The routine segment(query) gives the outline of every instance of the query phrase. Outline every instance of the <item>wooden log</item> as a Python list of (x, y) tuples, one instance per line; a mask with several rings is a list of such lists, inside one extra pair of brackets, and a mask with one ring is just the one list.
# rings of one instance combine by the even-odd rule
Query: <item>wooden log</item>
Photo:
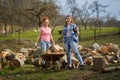
[(8, 54), (10, 55), (6, 56), (6, 60), (12, 61), (15, 57), (15, 54)]
[(82, 57), (83, 59), (91, 56), (91, 54), (85, 54), (87, 55), (82, 55)]
[(83, 48), (83, 46), (82, 45), (78, 45), (78, 49), (80, 52)]
[(117, 56), (115, 55), (111, 56), (113, 55), (105, 55), (106, 60), (110, 63), (116, 63), (113, 61), (117, 60)]
[(109, 48), (109, 46), (107, 45), (103, 45), (105, 46), (102, 46), (100, 50), (103, 55), (104, 55), (108, 52)]
[(28, 48), (28, 56), (32, 56), (37, 49), (32, 48)]
[(2, 51), (1, 54), (2, 58), (3, 57), (9, 56), (7, 55), (11, 53), (3, 51)]
[(63, 50), (63, 48), (58, 45), (53, 45), (55, 46), (52, 46), (48, 49), (52, 52), (64, 51)]
[(43, 59), (40, 57), (33, 60), (35, 61), (33, 62), (34, 66), (38, 67), (42, 66)]
[(119, 46), (115, 44), (111, 43), (109, 43), (109, 50), (108, 51), (112, 52), (117, 53), (119, 49)]
[(100, 46), (96, 41), (92, 46), (94, 50), (99, 50), (100, 48)]
[(2, 69), (2, 57), (0, 55), (0, 72)]
[(93, 70), (98, 71), (103, 70), (101, 69), (105, 68), (105, 61), (103, 56), (94, 56), (93, 59)]
[(96, 56), (97, 54), (97, 52), (95, 51), (89, 51), (88, 54), (90, 54), (92, 56)]
[(27, 57), (25, 61), (25, 64), (33, 64), (34, 59), (30, 57)]
[(105, 73), (115, 71), (117, 70), (117, 67), (106, 67), (108, 68), (103, 68), (101, 71), (101, 73)]
[(118, 66), (117, 69), (118, 70), (120, 71), (120, 66)]
[(6, 57), (2, 57), (2, 66), (3, 68), (6, 64)]
[(14, 67), (12, 68), (17, 67), (18, 67), (18, 68), (23, 66), (24, 65), (24, 61), (21, 59), (13, 59), (15, 60), (11, 61), (11, 67)]
[(42, 51), (39, 47), (38, 49), (34, 51), (34, 52), (31, 56), (31, 57), (36, 58), (40, 56), (40, 55), (44, 53)]
[(88, 57), (84, 59), (84, 63), (87, 65), (93, 65), (93, 57)]
[(22, 59), (24, 62), (26, 59), (25, 55), (22, 54), (24, 53), (16, 53), (15, 58), (16, 59)]

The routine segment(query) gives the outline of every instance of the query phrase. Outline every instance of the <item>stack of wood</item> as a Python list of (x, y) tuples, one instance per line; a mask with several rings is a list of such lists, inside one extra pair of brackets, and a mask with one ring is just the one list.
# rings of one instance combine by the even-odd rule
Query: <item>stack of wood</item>
[(37, 49), (33, 48), (21, 48), (20, 52), (24, 54), (26, 56), (24, 57), (28, 57), (32, 56)]
[(43, 53), (44, 54), (65, 54), (64, 49), (58, 45), (53, 45), (55, 46), (51, 46), (48, 50)]
[[(22, 62), (22, 66), (23, 64), (23, 63), (26, 59), (24, 55), (21, 53), (16, 53), (8, 49), (6, 49), (4, 50), (0, 53), (0, 56), (2, 60), (1, 64), (2, 62), (2, 66), (4, 66), (4, 64), (8, 66), (10, 66), (14, 67), (12, 66), (16, 67), (17, 66), (18, 67), (19, 66), (20, 68)], [(19, 64), (20, 65), (18, 65), (18, 64)]]
[(1, 68), (5, 66), (5, 65), (9, 63), (9, 60), (7, 63), (7, 58), (11, 53), (10, 52), (2, 51), (1, 50), (0, 57), (1, 57), (0, 60)]
[[(34, 52), (37, 50), (33, 48), (22, 48), (18, 51), (20, 52), (14, 52), (9, 49), (5, 49), (0, 52), (0, 70), (2, 70), (2, 67), (5, 66), (10, 66), (14, 68), (15, 67), (21, 67), (26, 63), (33, 64), (34, 59), (36, 59), (36, 57), (32, 55), (36, 54)], [(38, 56), (42, 53), (41, 52), (37, 54)]]
[[(95, 68), (98, 69), (98, 68), (94, 66), (98, 65), (100, 65), (96, 63), (99, 63), (100, 61), (104, 61), (100, 63), (103, 63), (102, 68), (106, 66), (104, 65), (109, 65), (111, 63), (116, 63), (120, 62), (120, 49), (118, 45), (111, 43), (107, 43), (101, 46), (99, 44), (95, 43), (93, 46), (92, 44), (93, 48), (84, 48), (83, 46), (79, 45), (78, 44), (78, 48), (85, 64), (88, 65), (93, 65), (95, 70)], [(32, 63), (29, 64), (35, 63), (33, 62), (39, 61), (40, 65), (41, 63), (41, 59), (35, 59), (38, 58), (42, 53), (43, 52), (39, 49), (29, 48), (22, 48), (21, 47), (20, 52), (14, 52), (9, 49), (4, 49), (4, 50), (0, 52), (0, 70), (2, 70), (2, 66), (7, 65), (11, 65), (12, 63), (12, 66), (21, 66), (25, 64), (23, 63), (27, 61)], [(52, 46), (45, 52), (42, 54), (64, 54), (64, 55), (61, 60), (66, 63), (67, 63), (67, 56), (65, 55), (64, 48), (59, 46), (60, 45), (56, 45)], [(72, 58), (72, 62), (75, 67), (80, 64), (76, 58), (73, 53), (71, 54)], [(97, 62), (94, 61), (99, 61)], [(17, 61), (17, 65), (16, 63)], [(29, 60), (31, 61), (28, 61)]]
[[(105, 43), (104, 45), (100, 46), (96, 43), (94, 44), (92, 49), (87, 48), (83, 48), (80, 52), (80, 53), (82, 56), (85, 64), (88, 65), (93, 65), (94, 70), (101, 70), (103, 68), (107, 67), (107, 65), (109, 65), (111, 63), (116, 63), (120, 62), (120, 50), (118, 45), (111, 43)], [(102, 63), (101, 66), (96, 66), (99, 65), (100, 61)]]
[(106, 43), (105, 45), (100, 48), (102, 49), (98, 51), (101, 53), (104, 57), (105, 55), (105, 59), (106, 59), (108, 63), (116, 63), (120, 62), (120, 50), (118, 45), (111, 43)]

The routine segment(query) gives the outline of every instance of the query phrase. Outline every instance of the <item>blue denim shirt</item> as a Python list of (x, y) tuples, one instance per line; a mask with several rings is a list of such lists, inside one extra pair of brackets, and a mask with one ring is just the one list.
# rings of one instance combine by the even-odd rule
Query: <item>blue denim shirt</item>
[(68, 38), (67, 35), (67, 26), (65, 25), (63, 29), (64, 42), (65, 44), (66, 42), (66, 41), (70, 40), (70, 41), (74, 40), (72, 41), (78, 42), (78, 36), (77, 35), (73, 30), (76, 26), (77, 28), (76, 24), (70, 24), (70, 27), (71, 37)]

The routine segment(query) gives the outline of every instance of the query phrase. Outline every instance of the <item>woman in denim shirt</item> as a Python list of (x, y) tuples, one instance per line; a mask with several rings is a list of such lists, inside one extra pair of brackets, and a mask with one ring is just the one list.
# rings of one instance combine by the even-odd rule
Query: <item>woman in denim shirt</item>
[(77, 45), (78, 40), (78, 36), (79, 32), (77, 27), (76, 24), (73, 23), (73, 19), (72, 16), (68, 15), (69, 16), (66, 16), (65, 24), (62, 32), (64, 32), (62, 34), (63, 38), (65, 51), (67, 55), (68, 67), (68, 69), (72, 69), (71, 53), (71, 49), (72, 49), (80, 64), (80, 69), (81, 67), (82, 69), (84, 64), (81, 56), (79, 53), (78, 48), (78, 43)]

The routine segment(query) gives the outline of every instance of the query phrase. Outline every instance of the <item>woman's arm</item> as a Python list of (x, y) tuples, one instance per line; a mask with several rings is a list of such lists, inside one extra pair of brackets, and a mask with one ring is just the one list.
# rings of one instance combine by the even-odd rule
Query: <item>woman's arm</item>
[(52, 35), (51, 33), (50, 38), (51, 42), (54, 43), (54, 40)]
[(55, 44), (52, 34), (50, 36), (50, 40), (53, 45), (55, 45)]
[(76, 26), (73, 30), (78, 36), (79, 34), (79, 26)]
[(43, 32), (39, 31), (35, 44), (36, 46), (38, 42), (41, 38), (41, 33)]

